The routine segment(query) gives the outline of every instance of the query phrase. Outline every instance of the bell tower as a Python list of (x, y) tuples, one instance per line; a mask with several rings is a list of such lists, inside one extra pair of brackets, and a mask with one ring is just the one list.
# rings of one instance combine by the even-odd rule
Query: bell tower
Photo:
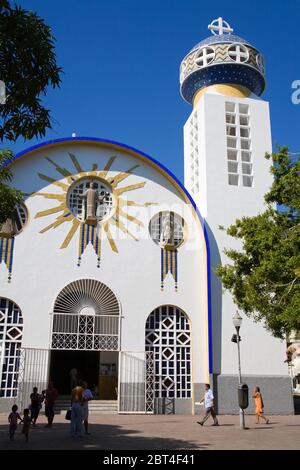
[[(239, 244), (218, 227), (222, 226), (227, 227), (243, 216), (253, 216), (265, 210), (264, 195), (272, 185), (272, 177), (269, 170), (271, 164), (264, 158), (265, 152), (272, 152), (271, 129), (268, 103), (260, 98), (266, 86), (264, 60), (259, 50), (246, 40), (234, 34), (229, 24), (220, 17), (211, 23), (208, 27), (212, 34), (192, 48), (180, 63), (180, 87), (182, 98), (193, 107), (184, 127), (184, 173), (185, 185), (193, 197), (204, 219), (210, 243), (211, 259), (211, 301), (212, 305), (211, 354), (211, 371), (216, 381), (219, 399), (220, 412), (232, 412), (231, 405), (222, 399), (224, 388), (235, 382), (237, 371), (237, 352), (231, 340), (233, 332), (232, 317), (236, 309), (230, 293), (223, 293), (220, 281), (213, 272), (215, 266), (229, 262), (223, 252), (225, 248), (239, 248)], [(267, 376), (278, 376), (289, 380), (287, 369), (283, 363), (285, 355), (285, 344), (272, 337), (261, 324), (257, 324), (244, 316), (241, 347), (243, 375), (258, 379)], [(272, 362), (261, 358), (272, 355)], [(289, 407), (286, 401), (284, 407)]]

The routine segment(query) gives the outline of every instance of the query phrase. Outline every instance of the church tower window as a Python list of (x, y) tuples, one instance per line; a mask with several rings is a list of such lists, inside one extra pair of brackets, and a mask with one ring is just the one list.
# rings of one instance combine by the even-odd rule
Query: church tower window
[(238, 104), (231, 102), (226, 102), (225, 106), (226, 120), (227, 157), (228, 184), (232, 186), (236, 186), (253, 187), (253, 169), (251, 149), (251, 135), (250, 124), (249, 105), (245, 104)]
[(193, 194), (198, 193), (200, 188), (199, 181), (199, 153), (198, 130), (198, 115), (196, 111), (191, 117), (190, 122), (190, 169), (191, 187), (191, 191)]

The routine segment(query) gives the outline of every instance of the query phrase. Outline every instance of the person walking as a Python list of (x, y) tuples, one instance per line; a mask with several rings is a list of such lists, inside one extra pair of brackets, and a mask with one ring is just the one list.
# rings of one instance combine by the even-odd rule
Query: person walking
[(44, 400), (45, 400), (45, 414), (47, 418), (48, 422), (48, 424), (44, 427), (48, 427), (51, 428), (52, 426), (53, 421), (54, 417), (54, 409), (55, 401), (56, 401), (58, 397), (58, 393), (56, 389), (54, 387), (52, 382), (49, 382), (48, 387), (47, 389), (42, 392)]
[(214, 423), (213, 426), (217, 426), (219, 425), (218, 421), (217, 416), (214, 409), (214, 398), (213, 393), (210, 387), (210, 384), (205, 384), (205, 394), (200, 403), (204, 402), (206, 411), (205, 415), (201, 421), (196, 422), (202, 426), (204, 426), (203, 425), (209, 417), (211, 415), (213, 419)]
[(23, 428), (22, 432), (25, 436), (26, 443), (27, 441), (28, 443), (30, 425), (32, 421), (30, 415), (29, 417), (29, 412), (30, 412), (29, 408), (25, 408), (23, 412), (23, 418), (22, 420), (23, 424)]
[(91, 434), (88, 431), (88, 423), (89, 407), (88, 402), (93, 399), (93, 395), (90, 389), (88, 389), (88, 385), (87, 382), (83, 382), (82, 386), (83, 386), (84, 391), (83, 396), (84, 400), (83, 405), (83, 419), (85, 431), (85, 434), (87, 435)]
[(255, 403), (255, 412), (257, 419), (256, 424), (259, 424), (259, 419), (261, 418), (265, 420), (266, 424), (269, 424), (269, 419), (267, 418), (263, 415), (264, 409), (264, 405), (261, 392), (260, 393), (260, 389), (258, 386), (254, 388), (252, 398), (254, 399)]
[(34, 387), (32, 392), (30, 396), (31, 403), (30, 407), (31, 415), (31, 419), (33, 423), (33, 427), (36, 427), (36, 422), (42, 405), (40, 404), (43, 402), (43, 398), (38, 392), (38, 388)]
[(19, 419), (22, 423), (22, 419), (19, 413), (18, 412), (18, 407), (17, 405), (13, 405), (12, 408), (12, 410), (8, 417), (9, 427), (9, 432), (10, 440), (14, 440), (15, 431), (16, 431), (18, 423), (18, 421)]
[(83, 437), (83, 425), (82, 427), (83, 419), (83, 412), (84, 394), (84, 390), (80, 381), (77, 386), (73, 388), (71, 396), (71, 421), (70, 425), (71, 431), (71, 437)]

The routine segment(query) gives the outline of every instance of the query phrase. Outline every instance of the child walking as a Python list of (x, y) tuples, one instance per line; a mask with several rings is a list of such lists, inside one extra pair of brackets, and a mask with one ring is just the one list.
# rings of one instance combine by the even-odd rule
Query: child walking
[(27, 441), (28, 443), (29, 431), (30, 425), (32, 421), (30, 416), (29, 415), (29, 411), (31, 411), (27, 408), (25, 408), (23, 413), (24, 413), (23, 419), (22, 420), (23, 424), (23, 428), (22, 432), (25, 436), (26, 443)]
[(18, 422), (19, 419), (22, 423), (22, 419), (17, 411), (18, 410), (18, 406), (17, 405), (13, 405), (12, 408), (12, 410), (8, 417), (9, 427), (9, 432), (10, 440), (13, 440), (14, 438), (15, 432), (17, 428)]
[(263, 415), (264, 409), (264, 405), (261, 393), (259, 387), (255, 387), (254, 391), (253, 392), (252, 398), (254, 398), (256, 408), (255, 411), (257, 418), (256, 424), (259, 424), (259, 418), (261, 418), (265, 420), (266, 424), (269, 424), (269, 419), (267, 418)]

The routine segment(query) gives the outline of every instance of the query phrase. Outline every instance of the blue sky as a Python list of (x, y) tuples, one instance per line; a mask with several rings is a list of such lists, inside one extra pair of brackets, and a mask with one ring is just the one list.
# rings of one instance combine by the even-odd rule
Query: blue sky
[[(291, 99), (291, 83), (295, 80), (300, 80), (300, 0), (290, 0), (277, 2), (264, 0), (239, 1), (233, 0), (208, 2), (201, 0), (84, 0), (18, 0), (18, 4), (24, 8), (34, 10), (50, 25), (57, 40), (57, 61), (64, 71), (61, 89), (50, 90), (43, 103), (51, 109), (53, 129), (48, 131), (45, 140), (71, 136), (73, 131), (79, 136), (93, 136), (116, 140), (135, 147), (151, 155), (168, 167), (182, 180), (183, 176), (183, 125), (192, 109), (183, 101), (179, 92), (179, 65), (186, 53), (199, 41), (211, 34), (206, 27), (213, 19), (221, 16), (229, 22), (235, 33), (247, 39), (262, 52), (265, 57), (267, 72), (267, 87), (263, 97), (271, 103), (271, 114), (273, 142), (289, 145), (291, 152), (300, 152), (299, 130), (300, 118), (300, 105), (293, 105)], [(21, 138), (17, 143), (8, 145), (16, 152), (35, 144), (35, 140), (24, 142)]]

